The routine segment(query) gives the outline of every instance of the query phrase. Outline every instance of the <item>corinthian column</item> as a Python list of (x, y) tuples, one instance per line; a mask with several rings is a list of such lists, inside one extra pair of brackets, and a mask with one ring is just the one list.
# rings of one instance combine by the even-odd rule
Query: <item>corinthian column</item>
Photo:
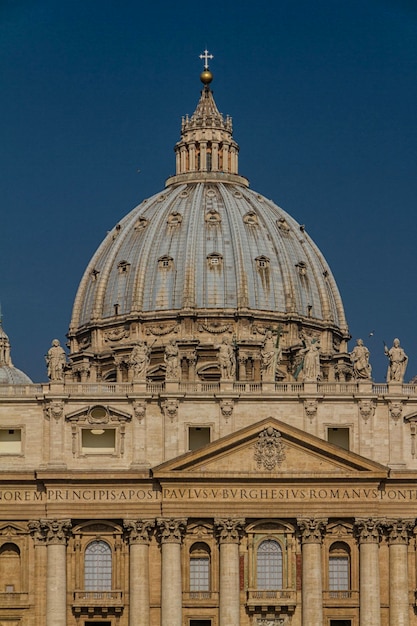
[(68, 536), (71, 528), (71, 523), (68, 518), (67, 520), (41, 520), (38, 522), (30, 522), (30, 531), (36, 533), (38, 540), (41, 536), (47, 547), (46, 597), (46, 626), (66, 626), (66, 586), (66, 548)]
[(129, 620), (129, 626), (150, 626), (150, 607), (149, 584), (149, 551), (150, 535), (154, 525), (154, 520), (125, 520), (124, 525), (129, 543), (129, 593), (130, 597)]
[(239, 626), (240, 622), (240, 599), (239, 576), (239, 544), (245, 521), (244, 519), (215, 519), (214, 523), (216, 528), (220, 549), (220, 575), (219, 586), (220, 590), (219, 605), (219, 626)]
[(380, 612), (380, 581), (379, 558), (379, 545), (382, 522), (376, 519), (357, 519), (355, 523), (355, 530), (359, 541), (360, 559), (360, 626), (380, 626), (381, 622)]
[(410, 535), (414, 527), (414, 521), (410, 520), (389, 520), (386, 524), (388, 533), (389, 549), (389, 599), (390, 597), (389, 622), (390, 626), (409, 626), (408, 569), (408, 546)]
[(297, 519), (298, 526), (301, 532), (302, 546), (302, 622), (303, 626), (323, 626), (323, 614), (321, 550), (323, 535), (326, 529), (327, 519)]
[(182, 591), (181, 568), (181, 545), (187, 522), (187, 519), (159, 518), (157, 521), (158, 532), (162, 550), (161, 617), (161, 626), (182, 626)]

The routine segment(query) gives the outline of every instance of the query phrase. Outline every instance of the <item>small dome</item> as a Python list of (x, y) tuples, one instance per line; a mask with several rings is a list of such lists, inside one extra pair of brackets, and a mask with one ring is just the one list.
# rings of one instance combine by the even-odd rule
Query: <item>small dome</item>
[(14, 385), (25, 384), (32, 384), (31, 379), (23, 372), (13, 366), (10, 353), (11, 348), (9, 339), (3, 328), (1, 314), (0, 312), (0, 384), (10, 384)]

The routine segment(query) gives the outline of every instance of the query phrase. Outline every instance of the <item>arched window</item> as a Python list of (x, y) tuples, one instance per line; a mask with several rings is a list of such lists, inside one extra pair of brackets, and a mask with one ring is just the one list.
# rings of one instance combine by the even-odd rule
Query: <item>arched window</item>
[(112, 557), (110, 545), (103, 541), (92, 541), (87, 547), (85, 553), (85, 590), (90, 591), (112, 590)]
[(336, 542), (330, 547), (329, 554), (329, 591), (339, 598), (340, 594), (335, 592), (347, 592), (350, 588), (350, 553), (349, 546), (342, 542)]
[(283, 572), (283, 567), (282, 550), (280, 544), (274, 540), (269, 539), (261, 542), (257, 551), (257, 588), (260, 590), (274, 590), (282, 588)]
[(195, 543), (190, 550), (190, 592), (210, 591), (210, 549), (205, 543)]

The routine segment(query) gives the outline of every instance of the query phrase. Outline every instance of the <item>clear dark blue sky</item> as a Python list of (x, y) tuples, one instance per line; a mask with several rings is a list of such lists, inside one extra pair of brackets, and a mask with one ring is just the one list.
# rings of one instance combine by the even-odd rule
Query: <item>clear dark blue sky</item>
[(353, 338), (362, 337), (370, 349), (376, 381), (383, 381), (386, 368), (382, 339), (390, 343), (398, 335), (410, 358), (406, 380), (417, 374), (416, 295), (417, 259), (417, 0), (214, 0), (210, 2), (111, 0), (0, 0), (0, 186), (1, 202), (0, 295), (5, 329), (11, 339), (13, 362), (36, 381), (46, 380), (44, 356), (54, 336), (64, 343), (75, 292), (87, 262), (109, 229), (134, 206), (163, 187), (165, 178), (174, 172), (173, 144), (178, 140), (181, 115), (193, 112), (199, 96), (200, 54), (206, 46), (213, 53), (214, 93), (220, 111), (233, 115), (235, 137), (240, 145), (240, 173), (250, 178), (252, 188), (271, 198), (305, 226), (330, 263), (340, 289)]

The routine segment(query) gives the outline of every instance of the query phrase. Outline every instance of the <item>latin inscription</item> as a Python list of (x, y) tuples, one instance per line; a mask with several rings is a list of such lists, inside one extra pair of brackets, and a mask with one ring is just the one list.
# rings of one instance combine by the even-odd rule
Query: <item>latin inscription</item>
[(405, 488), (388, 488), (384, 489), (372, 488), (284, 488), (258, 487), (254, 488), (184, 487), (174, 487), (172, 488), (163, 488), (162, 491), (147, 488), (141, 489), (87, 489), (65, 488), (49, 489), (45, 491), (5, 489), (0, 490), (0, 505), (12, 502), (18, 504), (32, 502), (76, 503), (111, 502), (149, 502), (161, 500), (170, 501), (251, 501), (255, 500), (268, 501), (302, 502), (327, 501), (395, 501), (399, 502), (417, 501), (417, 489)]

